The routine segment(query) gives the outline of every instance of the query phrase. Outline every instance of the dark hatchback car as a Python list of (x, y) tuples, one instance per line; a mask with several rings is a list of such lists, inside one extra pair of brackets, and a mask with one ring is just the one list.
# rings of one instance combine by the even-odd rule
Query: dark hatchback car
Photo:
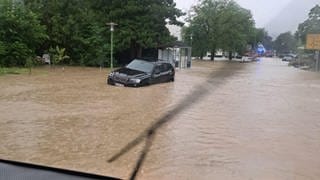
[(152, 61), (140, 59), (135, 59), (126, 66), (122, 68), (116, 70), (110, 73), (107, 78), (107, 83), (111, 85), (124, 86), (129, 86), (136, 87), (159, 83), (174, 81), (175, 75), (175, 69), (170, 63), (162, 61)]

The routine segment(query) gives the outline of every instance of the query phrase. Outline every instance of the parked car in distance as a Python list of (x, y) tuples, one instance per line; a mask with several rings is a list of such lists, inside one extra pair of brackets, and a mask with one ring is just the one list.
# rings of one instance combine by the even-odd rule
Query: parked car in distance
[(274, 55), (273, 51), (269, 50), (268, 49), (265, 53), (265, 57), (273, 57)]
[(246, 55), (244, 55), (243, 57), (242, 55), (241, 62), (249, 62), (254, 60), (254, 58), (250, 56)]
[(296, 59), (297, 57), (297, 55), (293, 54), (287, 54), (283, 56), (282, 61), (288, 61), (288, 62)]
[(110, 73), (107, 78), (107, 83), (111, 85), (136, 87), (159, 83), (174, 81), (175, 75), (175, 69), (170, 63), (166, 62), (160, 60), (152, 61), (141, 59), (135, 59), (126, 66), (118, 69)]

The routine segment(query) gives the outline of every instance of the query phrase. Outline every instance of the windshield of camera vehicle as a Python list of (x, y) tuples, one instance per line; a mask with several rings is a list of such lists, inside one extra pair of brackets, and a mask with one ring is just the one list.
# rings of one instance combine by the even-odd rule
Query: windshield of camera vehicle
[(131, 69), (141, 71), (143, 72), (150, 73), (152, 72), (155, 65), (154, 64), (154, 63), (149, 62), (142, 60), (134, 59), (136, 60), (134, 60), (127, 65), (126, 67)]
[[(0, 159), (5, 159), (125, 179), (270, 179), (274, 180), (293, 179), (320, 179), (320, 140), (320, 0), (314, 0), (94, 0), (0, 0)], [(160, 67), (161, 73), (154, 76), (136, 75), (138, 71), (149, 73)], [(130, 78), (116, 70), (126, 66)], [(141, 80), (137, 88), (121, 87), (125, 85), (135, 85)], [(169, 71), (164, 67), (170, 63), (174, 69)]]

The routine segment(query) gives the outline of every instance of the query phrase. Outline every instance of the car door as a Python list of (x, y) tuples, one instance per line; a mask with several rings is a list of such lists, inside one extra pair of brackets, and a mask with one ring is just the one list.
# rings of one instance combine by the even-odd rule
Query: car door
[(161, 71), (162, 78), (162, 82), (168, 82), (170, 80), (170, 76), (171, 70), (170, 72), (169, 64), (165, 63), (161, 65), (161, 69), (162, 73)]
[(171, 74), (172, 72), (170, 67), (169, 64), (165, 63), (162, 63), (160, 67), (161, 73), (161, 82), (166, 82), (170, 81), (171, 77)]
[(157, 64), (154, 69), (152, 75), (152, 83), (159, 83), (162, 81), (161, 77), (162, 79), (161, 72), (161, 64)]
[(168, 62), (167, 66), (168, 72), (167, 81), (174, 81), (175, 71), (174, 67), (170, 64)]
[(174, 80), (174, 76), (175, 72), (173, 66), (171, 64), (167, 63), (165, 63), (165, 72), (164, 70), (165, 78), (165, 82), (171, 81)]

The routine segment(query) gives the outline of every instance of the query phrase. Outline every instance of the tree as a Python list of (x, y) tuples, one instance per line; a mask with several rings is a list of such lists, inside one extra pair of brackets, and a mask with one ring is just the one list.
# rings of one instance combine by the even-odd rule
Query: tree
[[(216, 50), (221, 49), (230, 52), (230, 56), (234, 52), (242, 52), (245, 50), (250, 39), (254, 33), (254, 22), (250, 11), (240, 7), (237, 3), (232, 0), (203, 0), (199, 5), (194, 8), (195, 16), (190, 19), (190, 27), (185, 31), (190, 33), (191, 31), (195, 37), (193, 48), (199, 52), (201, 56), (204, 51), (211, 51), (211, 60), (214, 60), (214, 57)], [(206, 45), (201, 44), (201, 40), (205, 44)]]
[(222, 12), (226, 5), (226, 1), (220, 0), (204, 0), (199, 6), (195, 7), (195, 11), (197, 15), (194, 19), (195, 20), (195, 24), (200, 27), (204, 31), (202, 35), (206, 34), (207, 40), (207, 42), (206, 40), (208, 50), (211, 52), (211, 60), (214, 60), (215, 53), (218, 48), (219, 48), (220, 44), (219, 37), (221, 34), (221, 25), (219, 21), (220, 21)]
[(55, 49), (50, 48), (52, 49), (50, 49), (53, 59), (52, 57), (52, 64), (54, 65), (60, 63), (65, 60), (70, 58), (69, 56), (65, 55), (65, 50), (66, 50), (65, 48), (61, 48), (58, 46), (56, 46)]
[(251, 45), (252, 45), (255, 49), (258, 43), (262, 43), (267, 50), (272, 50), (273, 48), (273, 39), (264, 28), (255, 28), (254, 33), (253, 32), (250, 38), (250, 41), (249, 41)]
[(229, 2), (226, 6), (221, 15), (220, 21), (221, 27), (221, 32), (223, 32), (219, 39), (220, 39), (221, 43), (221, 49), (229, 52), (229, 58), (231, 61), (233, 52), (243, 53), (246, 49), (250, 39), (251, 34), (254, 34), (254, 21), (251, 12), (248, 10), (243, 8), (233, 1), (229, 1)]
[(297, 48), (297, 41), (293, 35), (292, 36), (291, 32), (287, 32), (279, 35), (276, 39), (274, 43), (275, 50), (276, 50), (278, 54), (289, 53), (295, 52)]
[(37, 15), (23, 6), (23, 4), (18, 1), (8, 0), (2, 0), (0, 6), (0, 66), (25, 66), (26, 62), (28, 58), (34, 58), (36, 50), (40, 45), (47, 37), (45, 31), (45, 27), (41, 25), (37, 18)]
[(188, 43), (190, 45), (192, 45), (192, 55), (200, 57), (200, 59), (204, 59), (203, 58), (206, 54), (208, 50), (208, 42), (207, 35), (206, 31), (201, 24), (195, 21), (193, 21), (193, 23), (188, 27), (184, 27), (182, 30), (182, 34), (184, 41)]
[(262, 41), (261, 41), (264, 46), (267, 50), (273, 50), (274, 49), (273, 44), (273, 38), (267, 34), (266, 33), (266, 37), (265, 35)]
[(298, 29), (295, 35), (296, 35), (297, 39), (298, 38), (304, 43), (306, 42), (306, 38), (307, 34), (311, 33), (315, 34), (320, 33), (320, 6), (318, 5), (315, 6), (315, 7), (310, 10), (308, 19), (306, 20), (298, 26)]
[(123, 50), (130, 49), (131, 58), (138, 57), (142, 57), (142, 50), (146, 48), (154, 48), (160, 45), (167, 44), (173, 40), (166, 26), (166, 20), (169, 20), (169, 24), (177, 25), (181, 26), (183, 24), (176, 19), (184, 14), (180, 11), (182, 10), (177, 9), (173, 0), (146, 0), (140, 1), (132, 0), (120, 1), (114, 0), (116, 1), (112, 1), (112, 9), (109, 14), (109, 18), (108, 21), (112, 21), (118, 23), (118, 30), (115, 31), (115, 42), (117, 50)]
[(109, 41), (107, 29), (106, 25), (105, 25), (107, 17), (104, 16), (109, 10), (111, 3), (110, 1), (96, 0), (92, 1), (80, 0), (56, 1), (39, 0), (24, 0), (27, 7), (39, 15), (41, 23), (47, 27), (45, 32), (50, 36), (48, 40), (44, 42), (38, 50), (41, 53), (48, 51), (50, 47), (54, 47), (58, 46), (66, 48), (66, 53), (70, 55), (70, 59), (65, 63), (76, 64), (80, 64), (92, 66), (96, 66), (101, 64), (101, 59), (106, 59), (108, 52), (106, 48)]
[(32, 69), (35, 63), (34, 62), (32, 58), (28, 58), (26, 61), (25, 66), (27, 69), (28, 67), (29, 73), (30, 76), (32, 72)]
[(52, 1), (44, 0), (24, 0), (27, 7), (39, 15), (41, 23), (47, 27), (46, 32), (50, 38), (40, 46), (38, 50), (41, 53), (55, 46), (65, 47), (68, 55), (70, 55), (70, 60), (66, 63), (81, 64), (92, 66), (97, 66), (107, 62), (110, 50), (110, 34), (109, 27), (105, 24), (112, 21), (118, 24), (115, 31), (115, 54), (128, 50), (131, 50), (131, 58), (142, 55), (142, 49), (158, 47), (158, 45), (165, 44), (169, 41), (173, 40), (166, 26), (166, 19), (171, 24), (181, 25), (177, 18), (184, 14), (179, 9), (175, 8), (175, 3), (171, 0), (145, 0), (141, 1), (133, 0), (126, 0), (122, 1), (116, 0), (94, 0), (90, 1), (84, 0)]

